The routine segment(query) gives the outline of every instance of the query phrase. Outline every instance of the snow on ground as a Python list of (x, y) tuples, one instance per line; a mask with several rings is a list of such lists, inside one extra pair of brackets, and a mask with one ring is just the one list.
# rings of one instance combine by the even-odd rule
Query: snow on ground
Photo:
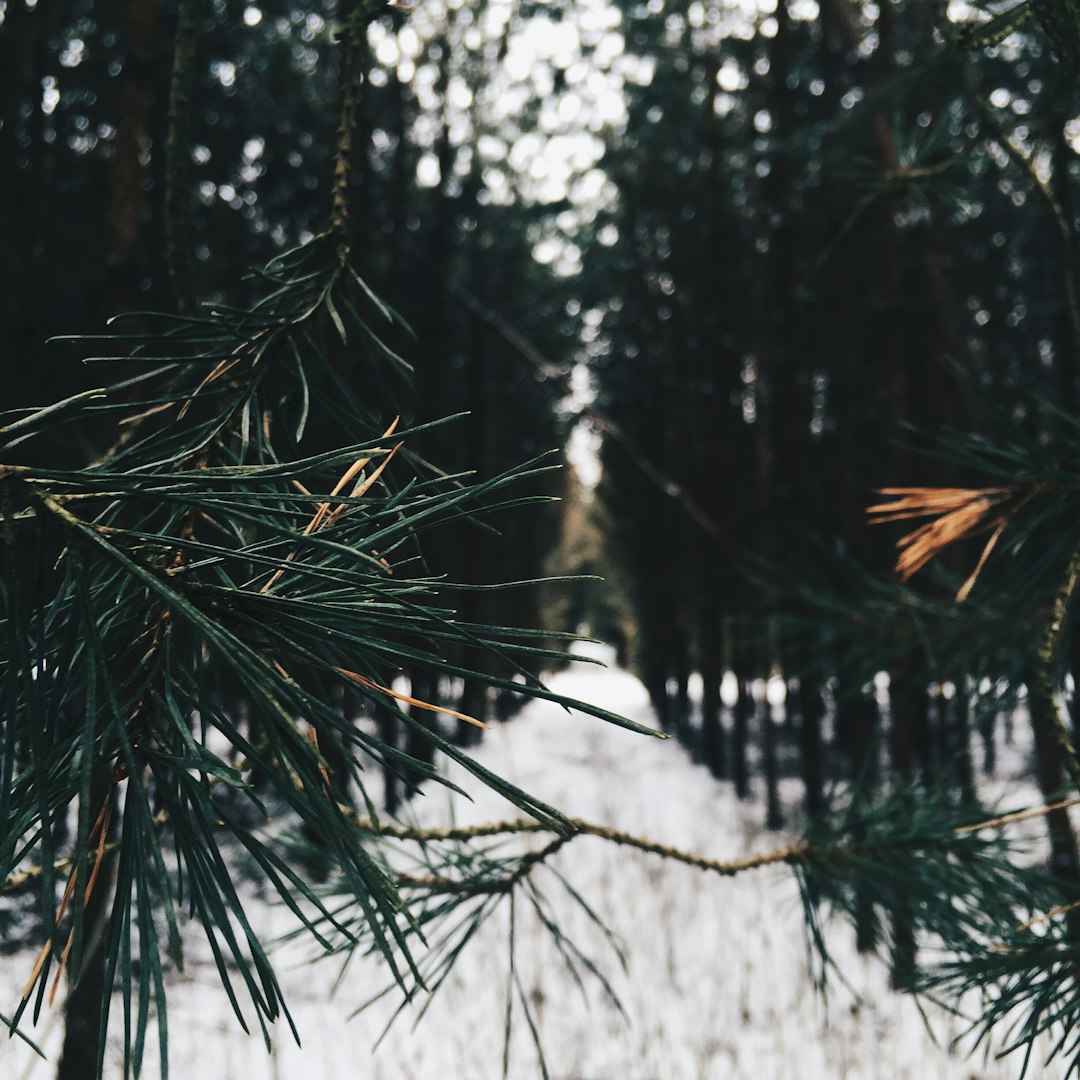
[[(784, 869), (757, 870), (728, 880), (590, 837), (577, 838), (552, 860), (626, 946), (627, 970), (572, 903), (559, 905), (575, 940), (608, 974), (626, 1012), (625, 1020), (593, 985), (584, 1000), (542, 929), (518, 908), (518, 971), (536, 1016), (552, 1080), (996, 1080), (1018, 1076), (1020, 1060), (988, 1061), (948, 1048), (961, 1026), (941, 1011), (929, 1012), (929, 1031), (913, 1002), (889, 991), (883, 965), (855, 954), (850, 930), (838, 925), (830, 936), (851, 989), (835, 984), (827, 1005), (811, 989), (796, 882)], [(311, 954), (292, 945), (278, 954), (279, 971), (303, 1044), (297, 1048), (283, 1024), (275, 1031), (273, 1053), (238, 1029), (210, 962), (196, 960), (170, 984), (171, 1076), (215, 1080), (289, 1080), (310, 1075), (329, 1080), (489, 1080), (502, 1077), (508, 919), (495, 917), (475, 939), (417, 1027), (405, 1016), (373, 1051), (390, 1007), (348, 1019), (353, 1009), (386, 982), (377, 962), (354, 962), (336, 990), (337, 961), (311, 961)], [(568, 813), (722, 859), (783, 844), (789, 837), (762, 830), (760, 805), (738, 803), (728, 786), (693, 764), (679, 745), (636, 735), (545, 703), (533, 703), (519, 717), (489, 734), (477, 755), (484, 763)], [(625, 672), (578, 666), (551, 679), (555, 688), (650, 724), (655, 722), (641, 683)], [(473, 804), (436, 789), (409, 808), (424, 824), (477, 822), (518, 815), (466, 774), (453, 776), (475, 796)], [(61, 1022), (59, 1006), (33, 1034), (49, 1050), (51, 1061), (43, 1064), (15, 1040), (0, 1044), (0, 1076), (7, 1080), (45, 1080), (54, 1074)], [(518, 1021), (512, 1038), (507, 1076), (515, 1079), (541, 1076), (525, 1023)], [(0, 1010), (8, 1012), (32, 960), (14, 956), (0, 970)], [(282, 925), (282, 912), (260, 906), (251, 920), (268, 934)], [(120, 1076), (119, 1049), (111, 1046), (108, 1076)], [(1028, 1076), (1059, 1076), (1063, 1070), (1035, 1069)], [(159, 1074), (153, 1061), (144, 1075)]]

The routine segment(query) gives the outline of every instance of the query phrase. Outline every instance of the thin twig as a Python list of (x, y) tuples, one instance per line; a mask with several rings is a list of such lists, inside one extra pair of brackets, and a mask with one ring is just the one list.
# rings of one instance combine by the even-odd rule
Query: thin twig
[[(634, 834), (577, 818), (570, 818), (567, 823), (573, 832), (562, 840), (567, 841), (578, 836), (592, 836), (620, 846), (625, 846), (723, 876), (734, 876), (744, 871), (781, 863), (795, 864), (804, 861), (815, 852), (808, 844), (793, 844), (732, 860), (725, 861), (708, 858), (697, 853), (662, 844)], [(442, 841), (466, 842), (487, 837), (552, 832), (551, 827), (532, 819), (522, 818), (455, 828), (417, 828), (395, 824), (375, 823), (370, 819), (357, 816), (353, 820), (363, 830), (386, 838), (426, 843)]]
[[(735, 876), (742, 872), (779, 864), (797, 865), (814, 859), (855, 853), (856, 849), (835, 847), (816, 848), (804, 843), (791, 844), (730, 860), (716, 860), (693, 852), (662, 844), (641, 836), (578, 818), (569, 818), (570, 834), (558, 837), (559, 847), (579, 836), (591, 836), (723, 876)], [(552, 833), (553, 827), (531, 818), (506, 819), (469, 826), (443, 827), (418, 827), (375, 821), (340, 803), (338, 808), (359, 830), (382, 838), (420, 843), (467, 842), (479, 839), (516, 835)], [(1042, 806), (995, 817), (954, 829), (957, 836), (1043, 817), (1050, 813), (1080, 805), (1080, 796)], [(0, 887), (0, 894), (14, 892), (42, 875), (43, 867), (35, 866), (10, 875)], [(71, 859), (59, 859), (53, 865), (54, 871), (61, 872), (72, 867)], [(398, 883), (420, 885), (425, 879), (401, 876)], [(162, 811), (153, 819), (156, 826), (164, 824), (168, 816)], [(118, 847), (118, 842), (106, 846), (105, 854)], [(218, 777), (210, 776), (209, 781), (214, 784)]]
[(962, 834), (1043, 817), (1052, 812), (1069, 808), (1080, 805), (1080, 797), (1073, 797), (1068, 799), (1023, 811), (1019, 811), (983, 821), (972, 825), (961, 827), (955, 830), (957, 834)]
[(1080, 906), (1080, 899), (1066, 904), (1060, 905), (1018, 926), (1016, 930), (1021, 931), (1030, 930), (1051, 920), (1061, 915), (1076, 911)]
[(415, 888), (430, 892), (449, 893), (471, 896), (508, 894), (536, 868), (565, 845), (571, 838), (563, 836), (555, 838), (544, 847), (523, 857), (511, 874), (489, 881), (445, 878), (437, 876), (427, 876), (397, 875), (394, 883), (400, 888)]

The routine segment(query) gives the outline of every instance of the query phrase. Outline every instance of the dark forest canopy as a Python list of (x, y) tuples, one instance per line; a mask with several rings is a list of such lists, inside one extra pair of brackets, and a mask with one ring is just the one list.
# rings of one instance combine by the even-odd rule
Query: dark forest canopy
[[(993, 774), (1001, 718), (1024, 697), (1036, 736), (1032, 774), (1048, 804), (1080, 785), (1064, 688), (1080, 684), (1080, 640), (1070, 602), (1080, 574), (1080, 289), (1077, 284), (1080, 118), (1075, 20), (1069, 3), (621, 2), (226, 3), (222, 0), (11, 0), (0, 8), (0, 320), (4, 359), (0, 467), (4, 518), (0, 873), (41, 887), (12, 917), (15, 938), (55, 925), (55, 950), (82, 948), (82, 920), (109, 920), (111, 964), (132, 945), (131, 918), (101, 890), (57, 914), (55, 866), (104, 865), (115, 792), (129, 784), (114, 876), (143, 917), (135, 940), (158, 957), (151, 910), (185, 862), (207, 919), (233, 902), (202, 853), (224, 805), (209, 777), (302, 822), (307, 859), (339, 858), (357, 910), (340, 924), (323, 908), (311, 928), (381, 949), (406, 987), (414, 932), (458, 903), (404, 909), (377, 824), (434, 773), (434, 749), (466, 759), (471, 734), (450, 719), (504, 719), (579, 627), (618, 643), (646, 686), (663, 727), (744, 797), (761, 771), (769, 827), (800, 826), (804, 843), (775, 858), (799, 874), (813, 935), (824, 906), (849, 914), (863, 947), (885, 946), (900, 989), (1006, 988), (986, 1015), (989, 1031), (1012, 1003), (1057, 1023), (1075, 1068), (1079, 857), (1066, 809), (1047, 812), (1055, 879), (1016, 871), (1006, 843), (982, 839), (979, 779)], [(461, 863), (467, 901), (512, 892), (548, 854), (499, 859), (477, 848), (435, 852), (433, 879)], [(257, 940), (233, 955), (267, 1021), (282, 1004)], [(231, 835), (290, 896), (309, 887), (236, 816)], [(506, 785), (508, 795), (560, 844), (588, 829)], [(368, 754), (386, 775), (385, 807), (352, 788), (352, 755)], [(788, 689), (782, 728), (754, 704), (749, 684), (770, 677)], [(211, 761), (192, 739), (205, 714), (231, 741), (231, 755)], [(604, 575), (608, 581), (488, 591), (491, 582), (534, 582), (546, 572)], [(97, 971), (98, 982), (135, 979), (148, 1009), (163, 977), (160, 959), (139, 974)], [(947, 941), (955, 963), (922, 969), (916, 944), (927, 934)], [(1018, 913), (1062, 909), (1035, 948)], [(61, 694), (41, 690), (45, 656), (75, 681)], [(106, 384), (110, 394), (42, 413), (33, 408)], [(802, 778), (800, 805), (781, 804), (782, 770)], [(345, 665), (344, 640), (367, 642), (363, 670)], [(569, 445), (574, 470), (549, 470), (545, 452)], [(200, 828), (161, 830), (180, 811), (203, 814)], [(888, 709), (873, 694), (882, 672), (890, 683)], [(39, 743), (42, 721), (68, 756)], [(346, 586), (386, 604), (365, 609)]]

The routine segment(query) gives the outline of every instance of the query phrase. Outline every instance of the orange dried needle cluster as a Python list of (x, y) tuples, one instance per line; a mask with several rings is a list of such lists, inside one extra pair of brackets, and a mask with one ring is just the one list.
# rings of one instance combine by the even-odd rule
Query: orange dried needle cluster
[[(107, 796), (88, 837), (88, 845), (97, 844), (94, 861), (83, 899), (84, 905), (89, 902), (97, 882), (106, 850), (108, 832), (113, 810), (115, 786)], [(49, 1006), (53, 1005), (75, 938), (75, 926), (69, 932), (58, 966), (48, 998)], [(23, 1001), (28, 998), (52, 950), (53, 942), (50, 937), (40, 951), (33, 969), (22, 995)], [(70, 876), (54, 924), (59, 928), (74, 892), (81, 868), (75, 866)]]
[[(925, 566), (950, 544), (991, 530), (990, 536), (972, 573), (956, 595), (959, 603), (966, 598), (1017, 505), (1014, 500), (1018, 490), (1010, 487), (969, 489), (963, 488), (909, 487), (879, 489), (878, 493), (893, 500), (868, 507), (867, 513), (873, 524), (926, 517), (933, 519), (901, 537), (896, 546), (901, 550), (895, 567), (904, 581)], [(1012, 506), (1002, 509), (1010, 501)]]
[[(388, 452), (383, 451), (385, 458), (366, 480), (361, 474), (374, 455), (363, 456), (353, 463), (331, 491), (331, 498), (338, 497), (350, 482), (360, 477), (349, 498), (360, 498), (373, 486), (403, 444), (399, 443)], [(319, 504), (315, 514), (300, 535), (309, 536), (320, 528), (333, 524), (349, 506), (343, 502), (331, 511), (331, 503), (327, 501)], [(285, 574), (285, 567), (280, 567), (260, 589), (260, 593), (268, 593)], [(400, 417), (396, 417), (381, 437), (386, 438), (396, 430)], [(296, 552), (288, 554), (285, 563), (292, 562)], [(391, 568), (385, 559), (381, 561), (389, 573)], [(311, 494), (303, 488), (303, 494)]]

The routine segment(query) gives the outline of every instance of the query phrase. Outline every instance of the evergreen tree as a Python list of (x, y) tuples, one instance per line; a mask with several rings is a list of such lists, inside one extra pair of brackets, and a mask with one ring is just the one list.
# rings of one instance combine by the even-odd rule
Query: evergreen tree
[[(726, 876), (781, 863), (797, 874), (825, 973), (824, 911), (848, 915), (863, 947), (887, 946), (898, 988), (985, 994), (982, 1034), (1019, 1015), (1018, 1047), (1050, 1029), (1074, 1069), (1078, 856), (1065, 796), (1080, 774), (1059, 696), (1076, 656), (1075, 402), (1078, 328), (1069, 152), (1071, 23), (1032, 5), (1063, 64), (1054, 64), (1035, 21), (1016, 34), (1016, 11), (961, 29), (918, 4), (854, 12), (832, 0), (811, 16), (792, 5), (750, 21), (719, 5), (621, 7), (576, 40), (625, 91), (626, 121), (592, 116), (595, 145), (554, 185), (507, 177), (553, 121), (545, 94), (584, 97), (576, 53), (552, 55), (499, 112), (515, 24), (461, 7), (421, 34), (369, 2), (309, 11), (269, 3), (250, 16), (182, 1), (166, 12), (134, 0), (124, 16), (16, 3), (4, 10), (2, 137), (14, 147), (4, 222), (28, 257), (0, 301), (13, 343), (37, 356), (36, 330), (49, 321), (118, 377), (49, 405), (30, 375), (0, 418), (0, 881), (13, 913), (4, 935), (38, 938), (38, 959), (7, 1023), (18, 1030), (70, 979), (63, 1076), (101, 1073), (114, 1000), (122, 1007), (126, 1074), (139, 1074), (152, 1015), (166, 1060), (166, 969), (182, 963), (182, 922), (202, 924), (236, 1013), (267, 1025), (287, 1012), (265, 950), (232, 879), (240, 862), (256, 871), (325, 951), (375, 950), (406, 997), (440, 986), (478, 925), (502, 904), (530, 903), (576, 972), (600, 973), (551, 919), (539, 873), (566, 843), (590, 835)], [(540, 601), (487, 583), (532, 580), (559, 532), (548, 498), (564, 488), (541, 452), (566, 432), (547, 400), (584, 359), (598, 381), (593, 419), (608, 435), (597, 520), (605, 529), (636, 620), (635, 659), (662, 723), (747, 796), (761, 761), (769, 824), (781, 823), (780, 774), (799, 756), (808, 813), (801, 836), (775, 851), (725, 864), (564, 815), (479, 766), (461, 734), (492, 718), (493, 695), (545, 698), (633, 727), (605, 710), (552, 695), (531, 669), (563, 660), (556, 633), (523, 629)], [(976, 803), (969, 746), (972, 717), (991, 748), (1001, 704), (1027, 696), (1045, 805), (1004, 817)], [(377, 765), (389, 810), (421, 781), (440, 782), (436, 749), (516, 803), (524, 817), (467, 829), (415, 829), (386, 816), (363, 765)], [(1042, 815), (1049, 825), (1052, 876), (1026, 865), (1008, 838), (1013, 823)], [(965, 422), (981, 435), (950, 440), (932, 468), (898, 444), (908, 424), (931, 430)], [(862, 509), (873, 500), (884, 520), (931, 519), (904, 542), (898, 582), (884, 530), (867, 540)], [(773, 675), (799, 694), (783, 728), (750, 700), (749, 683)], [(943, 362), (960, 362), (969, 385), (1011, 401), (954, 404)], [(881, 670), (891, 677), (890, 709), (881, 713), (869, 688)], [(723, 668), (741, 688), (729, 719), (719, 701)], [(106, 309), (127, 312), (105, 336), (85, 334)], [(632, 54), (614, 63), (606, 37), (617, 26)], [(705, 682), (700, 717), (688, 690), (695, 667)], [(921, 941), (944, 948), (941, 964), (922, 963)], [(520, 985), (509, 1000), (536, 1027)], [(932, 566), (925, 590), (905, 579)], [(402, 319), (366, 283), (378, 280)], [(263, 267), (239, 280), (239, 258)]]
[[(483, 585), (475, 575), (455, 586), (427, 568), (417, 541), (435, 526), (485, 527), (484, 518), (542, 499), (527, 485), (552, 469), (543, 455), (524, 465), (490, 468), (480, 481), (427, 464), (425, 444), (446, 421), (399, 422), (410, 367), (381, 338), (396, 317), (370, 290), (352, 262), (356, 207), (352, 180), (371, 5), (360, 5), (341, 22), (338, 129), (328, 229), (254, 273), (241, 299), (192, 304), (197, 278), (185, 222), (168, 220), (168, 254), (183, 313), (133, 316), (92, 341), (98, 364), (130, 363), (136, 374), (44, 408), (18, 409), (3, 416), (3, 648), (2, 859), (6, 890), (34, 889), (45, 940), (11, 1024), (53, 1000), (65, 973), (73, 984), (61, 1076), (101, 1074), (114, 987), (123, 990), (125, 1073), (138, 1075), (151, 1010), (166, 1059), (165, 962), (182, 965), (181, 912), (201, 921), (241, 1024), (245, 1015), (232, 984), (241, 983), (263, 1031), (285, 1008), (272, 969), (233, 883), (230, 863), (242, 852), (319, 942), (371, 940), (406, 993), (422, 978), (409, 939), (421, 922), (380, 851), (381, 819), (360, 773), (366, 760), (410, 781), (439, 778), (424, 747), (438, 748), (559, 835), (574, 832), (567, 818), (479, 766), (436, 721), (482, 726), (479, 718), (391, 687), (397, 675), (416, 672), (559, 701), (634, 728), (596, 706), (570, 702), (548, 691), (524, 665), (548, 657), (541, 633), (458, 614)], [(24, 450), (50, 431), (90, 423), (115, 432), (109, 452), (77, 470), (36, 465)], [(190, 99), (175, 93), (198, 54), (181, 6), (169, 139), (184, 140)], [(346, 881), (359, 924), (316, 893), (313, 882), (333, 871)], [(187, 215), (188, 167), (173, 156), (165, 214)], [(308, 871), (299, 872), (280, 821), (302, 824)], [(380, 720), (376, 734), (351, 719), (359, 707)], [(474, 457), (496, 457), (466, 435)], [(394, 728), (413, 736), (403, 750)]]

